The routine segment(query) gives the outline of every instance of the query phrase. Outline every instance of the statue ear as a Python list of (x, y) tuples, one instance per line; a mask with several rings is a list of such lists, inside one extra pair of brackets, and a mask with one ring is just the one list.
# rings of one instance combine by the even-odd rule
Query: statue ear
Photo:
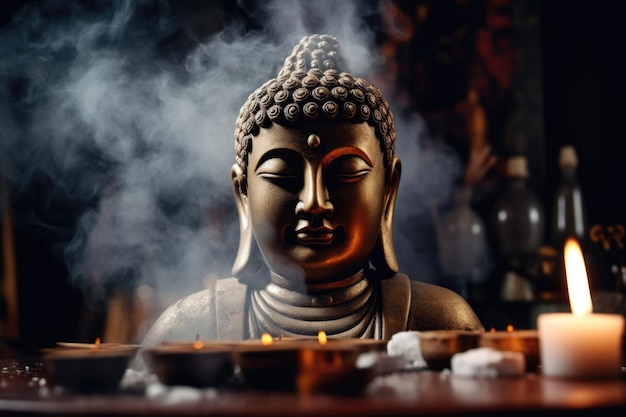
[(399, 268), (395, 252), (393, 240), (393, 220), (395, 204), (398, 191), (401, 174), (401, 163), (398, 157), (394, 157), (391, 163), (387, 168), (386, 173), (386, 188), (384, 204), (379, 234), (377, 241), (370, 259), (373, 265), (380, 273), (383, 278), (391, 276), (398, 272)]
[(232, 272), (233, 276), (240, 278), (246, 275), (246, 271), (251, 260), (253, 238), (254, 240), (247, 195), (247, 182), (244, 172), (238, 164), (233, 164), (231, 171), (231, 181), (239, 218), (240, 234), (238, 252), (232, 268)]
[(231, 180), (239, 218), (240, 232), (240, 236), (238, 252), (232, 267), (232, 274), (241, 282), (254, 287), (260, 287), (264, 285), (265, 281), (269, 276), (265, 263), (254, 238), (247, 193), (247, 179), (242, 169), (238, 164), (234, 164), (231, 170)]

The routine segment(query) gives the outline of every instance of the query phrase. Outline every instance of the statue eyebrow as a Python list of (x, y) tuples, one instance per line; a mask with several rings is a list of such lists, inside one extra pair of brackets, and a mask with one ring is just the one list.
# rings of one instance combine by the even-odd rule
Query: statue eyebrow
[(351, 146), (347, 146), (334, 149), (324, 156), (321, 162), (322, 166), (328, 166), (331, 162), (339, 157), (347, 155), (354, 155), (358, 156), (362, 159), (372, 168), (373, 164), (369, 157), (360, 149), (356, 147)]

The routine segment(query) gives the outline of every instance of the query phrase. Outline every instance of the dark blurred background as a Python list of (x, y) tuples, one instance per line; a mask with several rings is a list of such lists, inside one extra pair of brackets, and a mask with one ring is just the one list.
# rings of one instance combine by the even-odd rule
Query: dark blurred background
[[(554, 192), (559, 177), (558, 158), (560, 147), (573, 144), (579, 156), (578, 176), (587, 209), (587, 224), (605, 227), (626, 224), (626, 201), (621, 185), (626, 176), (626, 144), (623, 127), (626, 104), (626, 60), (624, 53), (626, 3), (618, 1), (568, 1), (462, 0), (406, 1), (381, 1), (378, 13), (368, 14), (363, 21), (374, 33), (379, 52), (387, 60), (377, 75), (397, 114), (416, 112), (422, 116), (433, 136), (444, 139), (466, 165), (470, 161), (473, 140), (469, 129), (472, 105), (479, 104), (486, 117), (486, 139), (496, 161), (475, 185), (471, 207), (487, 222), (493, 205), (503, 185), (505, 161), (510, 156), (525, 155), (530, 173), (529, 185), (537, 193), (547, 213), (545, 239), (548, 245)], [(62, 340), (89, 341), (106, 332), (131, 342), (142, 334), (136, 326), (116, 333), (110, 321), (122, 322), (130, 320), (125, 314), (137, 305), (131, 300), (115, 298), (115, 286), (107, 289), (108, 298), (92, 300), (86, 290), (71, 284), (63, 249), (76, 234), (78, 217), (101, 201), (101, 192), (79, 199), (69, 198), (50, 176), (34, 174), (26, 185), (3, 181), (3, 241), (2, 336), (8, 346), (29, 352)], [(268, 13), (254, 1), (184, 1), (169, 1), (174, 19), (181, 25), (164, 40), (160, 50), (174, 61), (202, 41), (238, 21), (237, 30), (228, 36), (244, 36), (250, 32), (263, 31)], [(496, 262), (468, 297), (476, 297), (477, 306), (497, 300), (498, 292), (493, 290), (503, 278)], [(0, 7), (0, 34), (11, 30), (14, 16), (30, 3), (25, 1), (5, 0)], [(595, 251), (599, 274), (610, 274), (609, 267), (622, 264), (621, 247), (610, 255)], [(10, 107), (10, 95), (23, 95), (29, 86), (14, 79), (0, 105)], [(72, 8), (69, 2), (58, 2), (57, 14)], [(612, 280), (599, 279), (597, 285), (611, 291)], [(106, 6), (101, 2), (80, 2), (94, 10)], [(444, 276), (434, 276), (430, 280), (447, 286)], [(437, 254), (435, 237), (427, 250)], [(105, 176), (108, 168), (105, 163), (100, 173)]]

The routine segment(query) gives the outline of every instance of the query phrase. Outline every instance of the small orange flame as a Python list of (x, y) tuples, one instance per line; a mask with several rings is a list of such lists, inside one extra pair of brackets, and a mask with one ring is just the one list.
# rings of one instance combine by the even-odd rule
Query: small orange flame
[(267, 333), (264, 333), (261, 338), (261, 344), (265, 346), (271, 345), (273, 343), (273, 339), (271, 335)]
[(514, 329), (513, 325), (509, 324), (510, 325), (507, 325), (506, 331), (509, 332), (513, 332), (514, 330)]
[(327, 343), (327, 336), (325, 332), (326, 331), (320, 330), (318, 333), (318, 340), (320, 345), (326, 345)]
[(97, 351), (99, 350), (100, 342), (100, 337), (97, 337), (92, 348), (93, 351)]
[(203, 342), (199, 340), (195, 340), (192, 345), (193, 349), (197, 349), (195, 350), (202, 349), (204, 347), (204, 343)]
[(490, 333), (495, 333), (495, 328), (493, 327), (490, 328)]

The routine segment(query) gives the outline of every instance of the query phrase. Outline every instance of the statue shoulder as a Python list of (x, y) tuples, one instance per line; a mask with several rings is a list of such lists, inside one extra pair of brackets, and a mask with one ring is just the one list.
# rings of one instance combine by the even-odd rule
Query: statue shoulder
[(131, 362), (130, 367), (136, 370), (145, 370), (147, 365), (142, 351), (147, 348), (160, 345), (165, 341), (182, 341), (195, 340), (196, 338), (207, 339), (215, 338), (216, 331), (215, 308), (215, 292), (213, 287), (197, 292), (180, 299), (163, 311), (150, 328), (141, 343), (142, 349)]
[(217, 280), (213, 286), (197, 292), (180, 299), (164, 311), (153, 324), (142, 342), (142, 346), (146, 347), (158, 345), (167, 340), (193, 340), (197, 337), (204, 340), (226, 339), (239, 340), (243, 338), (243, 328), (247, 289), (246, 285), (242, 284), (234, 277)]
[[(243, 326), (244, 307), (246, 296), (246, 286), (233, 277), (217, 280), (213, 286), (186, 296), (180, 299), (163, 311), (146, 334), (142, 342), (142, 349), (160, 345), (165, 341), (185, 341), (198, 339), (207, 340), (229, 339), (231, 335), (240, 333)], [(145, 369), (146, 364), (142, 355), (138, 353), (132, 362), (131, 367), (138, 370)], [(227, 328), (231, 333), (225, 333)]]
[(408, 330), (422, 330), (420, 331), (443, 329), (470, 330), (481, 330), (483, 327), (479, 319), (472, 308), (465, 299), (458, 294), (451, 290), (437, 285), (411, 280), (411, 298), (408, 325)]
[(164, 310), (152, 325), (142, 342), (142, 347), (147, 347), (159, 345), (164, 341), (177, 340), (195, 340), (197, 337), (205, 340), (215, 338), (216, 334), (215, 309), (215, 288), (208, 288), (184, 297), (180, 299)]

